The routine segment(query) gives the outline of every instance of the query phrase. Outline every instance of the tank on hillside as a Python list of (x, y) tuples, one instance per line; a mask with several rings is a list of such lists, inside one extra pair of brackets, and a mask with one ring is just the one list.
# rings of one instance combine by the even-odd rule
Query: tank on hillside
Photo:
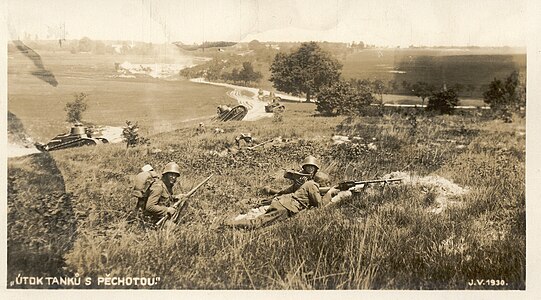
[(258, 95), (259, 100), (269, 102), (269, 104), (265, 106), (265, 110), (267, 113), (284, 112), (285, 110), (285, 106), (281, 104), (280, 105), (281, 98), (277, 96), (276, 96), (274, 92), (270, 92), (270, 94), (268, 95), (263, 95), (263, 93), (260, 89), (259, 97)]
[(265, 110), (267, 113), (284, 112), (285, 110), (285, 106), (277, 102), (272, 102), (265, 106)]
[(243, 119), (247, 114), (248, 110), (245, 106), (241, 105), (238, 105), (232, 108), (228, 106), (224, 105), (220, 105), (217, 109), (217, 115), (215, 118), (215, 120), (226, 122), (224, 121), (239, 121)]
[(90, 133), (87, 127), (80, 123), (75, 123), (71, 128), (70, 132), (65, 134), (59, 134), (46, 144), (39, 143), (35, 144), (36, 148), (41, 151), (49, 151), (58, 150), (76, 147), (87, 146), (93, 146), (101, 144), (108, 143), (107, 139), (103, 138), (92, 138)]

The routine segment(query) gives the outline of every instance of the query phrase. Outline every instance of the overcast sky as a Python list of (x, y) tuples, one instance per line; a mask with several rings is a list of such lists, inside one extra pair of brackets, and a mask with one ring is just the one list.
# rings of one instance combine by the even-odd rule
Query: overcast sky
[(154, 42), (170, 42), (179, 41), (189, 44), (196, 42), (224, 40), (229, 41), (271, 40), (278, 41), (361, 41), (382, 46), (410, 45), (445, 46), (453, 45), (462, 46), (526, 46), (526, 0), (418, 0), (414, 1), (402, 0), (315, 0), (311, 1), (269, 0), (88, 0), (8, 0), (8, 28), (11, 39), (23, 38), (25, 32), (43, 39), (56, 39), (61, 33), (55, 29), (65, 24), (67, 39), (77, 39), (86, 36), (92, 39), (127, 40)]

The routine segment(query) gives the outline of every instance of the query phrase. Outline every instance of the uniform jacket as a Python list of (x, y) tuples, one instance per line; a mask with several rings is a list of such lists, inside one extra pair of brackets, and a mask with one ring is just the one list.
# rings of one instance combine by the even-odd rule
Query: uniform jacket
[(174, 195), (173, 197), (172, 189), (168, 189), (164, 182), (161, 180), (157, 180), (150, 188), (150, 193), (146, 204), (145, 211), (152, 214), (156, 215), (165, 216), (167, 213), (167, 207), (172, 204), (175, 200)]
[(303, 184), (293, 193), (280, 196), (278, 200), (282, 205), (290, 211), (296, 213), (306, 208), (311, 207), (316, 207), (320, 206), (322, 202), (322, 198), (319, 191), (319, 184), (312, 180), (308, 180)]

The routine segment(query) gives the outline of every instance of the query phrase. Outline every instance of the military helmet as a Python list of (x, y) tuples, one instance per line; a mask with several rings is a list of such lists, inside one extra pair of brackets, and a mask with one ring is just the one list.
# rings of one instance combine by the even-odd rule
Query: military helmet
[(314, 179), (314, 181), (323, 186), (330, 184), (330, 176), (323, 172), (319, 171), (315, 174)]
[(174, 173), (180, 176), (180, 167), (175, 162), (171, 162), (166, 165), (164, 171), (163, 169), (162, 175), (166, 174), (167, 173)]
[(317, 160), (314, 156), (310, 155), (304, 159), (304, 160), (301, 166), (301, 167), (305, 168), (303, 167), (307, 165), (312, 165), (316, 167), (318, 169), (320, 168), (319, 164)]

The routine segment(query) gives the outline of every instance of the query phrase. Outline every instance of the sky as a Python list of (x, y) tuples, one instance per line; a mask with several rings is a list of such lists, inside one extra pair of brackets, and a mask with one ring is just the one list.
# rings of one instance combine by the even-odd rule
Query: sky
[(65, 24), (66, 39), (78, 39), (86, 36), (92, 39), (113, 40), (129, 40), (159, 43), (180, 41), (186, 44), (199, 43), (203, 41), (219, 41), (248, 42), (254, 39), (261, 41), (306, 41), (310, 40), (338, 42), (363, 42), (380, 46), (407, 46), (411, 45), (442, 46), (526, 46), (527, 34), (526, 0), (513, 1), (505, 0), (412, 0), (314, 0), (310, 1), (274, 0), (87, 0), (8, 0), (8, 28), (10, 39), (24, 38), (25, 33), (43, 39), (55, 39), (64, 35), (61, 29)]

